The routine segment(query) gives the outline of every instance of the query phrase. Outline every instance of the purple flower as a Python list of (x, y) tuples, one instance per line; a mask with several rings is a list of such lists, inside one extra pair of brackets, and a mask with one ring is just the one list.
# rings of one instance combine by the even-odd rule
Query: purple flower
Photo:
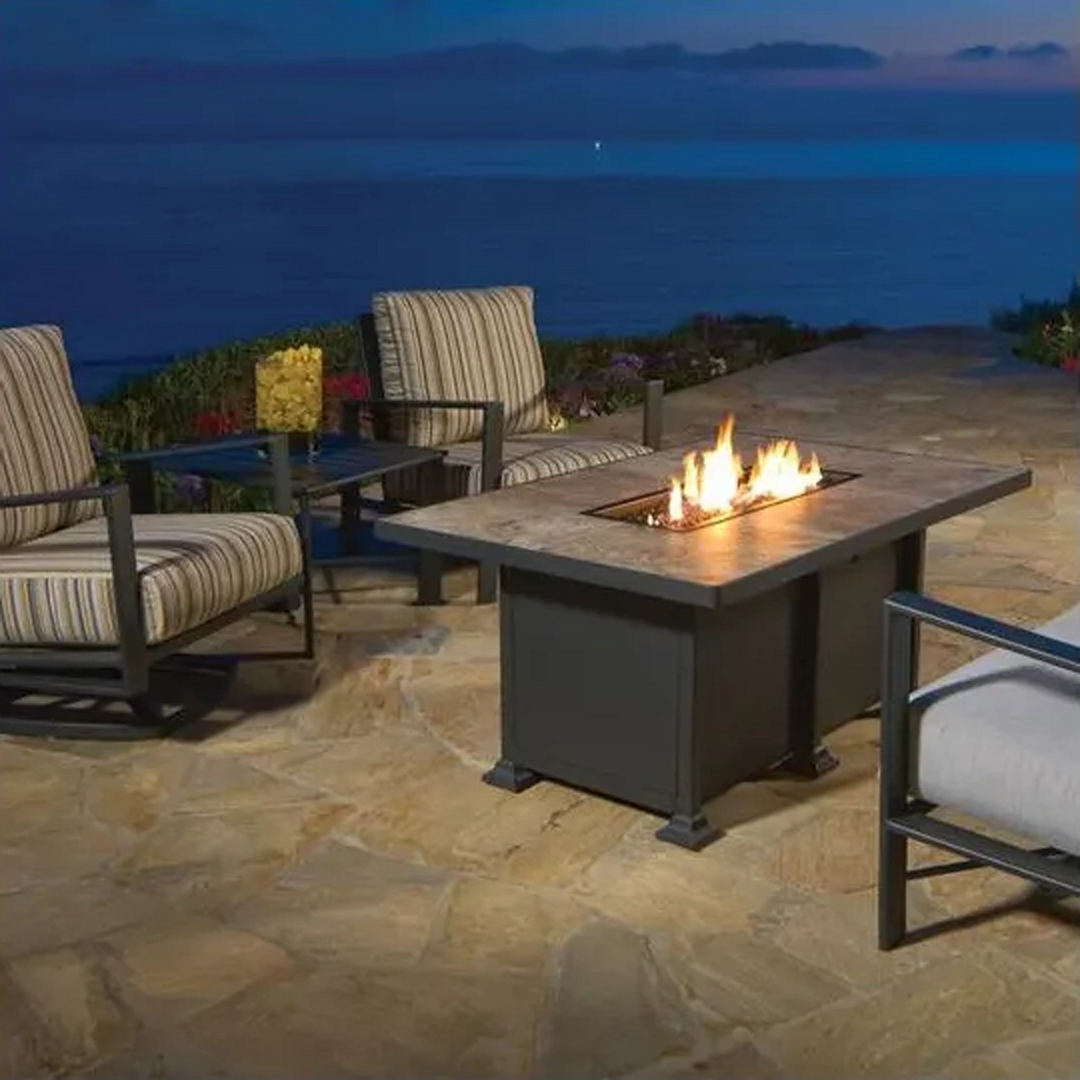
[(183, 474), (178, 477), (176, 488), (178, 495), (193, 502), (201, 498), (205, 491), (205, 482), (201, 477), (191, 474)]
[(104, 450), (104, 446), (99, 436), (95, 434), (90, 434), (90, 444), (92, 455), (96, 458), (100, 457)]
[(616, 382), (633, 380), (639, 377), (644, 366), (644, 359), (636, 354), (622, 353), (616, 353), (611, 356), (607, 370), (607, 377), (611, 380)]

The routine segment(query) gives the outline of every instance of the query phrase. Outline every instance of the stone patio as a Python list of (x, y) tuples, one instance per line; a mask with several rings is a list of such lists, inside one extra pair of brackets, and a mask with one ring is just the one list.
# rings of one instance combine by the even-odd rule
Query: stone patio
[[(814, 1077), (1067, 1077), (1080, 1073), (1080, 905), (1052, 905), (1015, 880), (985, 870), (911, 885), (913, 922), (936, 924), (936, 932), (887, 956), (875, 951), (877, 721), (860, 719), (828, 739), (843, 765), (815, 783), (774, 776), (733, 790), (709, 806), (728, 836), (697, 855), (654, 842), (651, 815), (544, 782), (516, 797), (479, 783), (498, 746), (497, 611), (473, 606), (469, 572), (449, 582), (453, 602), (438, 610), (412, 607), (410, 586), (370, 573), (337, 582), (319, 601), (320, 662), (307, 668), (249, 663), (230, 684), (178, 687), (213, 710), (171, 742), (131, 746), (0, 741), (0, 1076), (201, 1077)], [(931, 530), (927, 586), (936, 596), (1026, 625), (1040, 624), (1078, 600), (1080, 427), (1075, 378), (1006, 361), (1007, 341), (987, 331), (938, 329), (882, 335), (744, 372), (667, 398), (665, 428), (670, 444), (709, 437), (718, 418), (734, 410), (742, 427), (870, 447), (1032, 466), (1033, 489)], [(972, 657), (971, 644), (927, 633), (922, 675), (926, 680)], [(219, 647), (285, 645), (292, 635), (273, 615), (237, 626)], [(590, 431), (634, 434), (640, 419), (631, 413), (589, 422)]]

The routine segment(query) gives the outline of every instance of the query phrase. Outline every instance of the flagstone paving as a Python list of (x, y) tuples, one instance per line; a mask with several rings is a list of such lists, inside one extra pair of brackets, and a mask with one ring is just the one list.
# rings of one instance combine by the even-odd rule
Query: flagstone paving
[[(912, 884), (912, 919), (938, 931), (888, 955), (874, 948), (877, 723), (872, 717), (852, 722), (829, 739), (843, 765), (817, 783), (774, 777), (735, 788), (708, 808), (727, 836), (698, 855), (656, 843), (649, 814), (545, 782), (516, 797), (480, 783), (498, 747), (497, 613), (473, 606), (468, 572), (450, 581), (451, 603), (437, 610), (411, 607), (409, 586), (369, 574), (344, 582), (339, 603), (320, 597), (318, 664), (246, 664), (207, 717), (168, 743), (128, 746), (0, 740), (0, 1076), (199, 1077), (743, 1077), (1063, 1077), (1080, 1075), (1080, 906), (1053, 903), (1006, 876), (984, 871)], [(705, 436), (727, 410), (745, 427), (908, 452), (1031, 465), (1033, 489), (930, 531), (927, 584), (932, 594), (1029, 626), (1048, 619), (1078, 600), (1078, 386), (1063, 373), (992, 366), (1008, 343), (990, 332), (947, 328), (885, 335), (746, 371), (667, 398), (665, 431), (671, 444)], [(922, 663), (924, 680), (966, 661), (977, 649), (964, 641), (928, 633)], [(224, 647), (287, 642), (291, 633), (268, 615), (233, 628)], [(639, 418), (630, 413), (589, 422), (591, 430), (632, 434)]]

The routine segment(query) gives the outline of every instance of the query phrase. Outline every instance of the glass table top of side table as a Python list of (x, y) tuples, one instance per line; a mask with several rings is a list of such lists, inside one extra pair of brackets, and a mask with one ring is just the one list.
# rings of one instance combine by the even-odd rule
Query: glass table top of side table
[[(314, 499), (333, 494), (341, 495), (340, 523), (336, 528), (322, 515), (313, 515), (313, 556), (318, 563), (416, 559), (415, 549), (377, 539), (372, 533), (372, 521), (362, 516), (361, 486), (404, 470), (425, 467), (438, 468), (444, 451), (359, 438), (355, 436), (329, 433), (322, 435), (317, 454), (296, 453), (289, 456), (289, 487), (293, 498)], [(249, 445), (202, 451), (195, 445), (171, 455), (156, 465), (159, 469), (212, 481), (272, 489), (276, 488), (273, 466), (266, 451)], [(292, 513), (292, 506), (278, 506), (278, 512)]]
[[(322, 436), (319, 451), (313, 455), (302, 453), (290, 455), (290, 480), (293, 494), (313, 497), (334, 492), (348, 486), (377, 480), (389, 474), (438, 462), (444, 457), (441, 450), (357, 438), (353, 436), (329, 433)], [(177, 472), (228, 483), (265, 487), (274, 487), (274, 475), (267, 451), (249, 446), (201, 451), (195, 445), (158, 466)]]

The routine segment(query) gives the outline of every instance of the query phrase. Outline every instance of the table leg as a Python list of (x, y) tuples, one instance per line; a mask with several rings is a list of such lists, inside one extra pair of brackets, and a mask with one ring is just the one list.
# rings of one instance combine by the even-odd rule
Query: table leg
[(789, 710), (789, 753), (782, 765), (787, 771), (808, 779), (816, 779), (839, 766), (839, 759), (818, 740), (816, 711), (821, 593), (821, 579), (817, 573), (802, 578), (797, 584), (792, 633), (792, 657), (791, 700)]
[(274, 510), (278, 514), (289, 516), (293, 511), (292, 468), (288, 449), (288, 436), (284, 433), (277, 433), (269, 440), (269, 449), (272, 474), (272, 491)]
[(356, 556), (359, 552), (359, 538), (361, 518), (361, 490), (359, 484), (353, 483), (342, 487), (340, 496), (341, 500), (341, 548), (343, 556)]
[[(417, 604), (423, 606), (439, 605), (443, 602), (442, 588), (443, 566), (443, 558), (440, 553), (422, 549), (419, 553), (417, 575)], [(419, 485), (424, 505), (441, 502), (445, 493), (444, 486), (445, 471), (441, 456), (419, 467)]]
[(478, 567), (478, 578), (477, 603), (481, 605), (492, 604), (497, 602), (499, 570), (498, 564), (487, 562), (481, 562)]
[(417, 587), (417, 604), (421, 606), (431, 606), (443, 603), (442, 589), (443, 561), (441, 554), (437, 552), (426, 550), (420, 550), (418, 558)]

